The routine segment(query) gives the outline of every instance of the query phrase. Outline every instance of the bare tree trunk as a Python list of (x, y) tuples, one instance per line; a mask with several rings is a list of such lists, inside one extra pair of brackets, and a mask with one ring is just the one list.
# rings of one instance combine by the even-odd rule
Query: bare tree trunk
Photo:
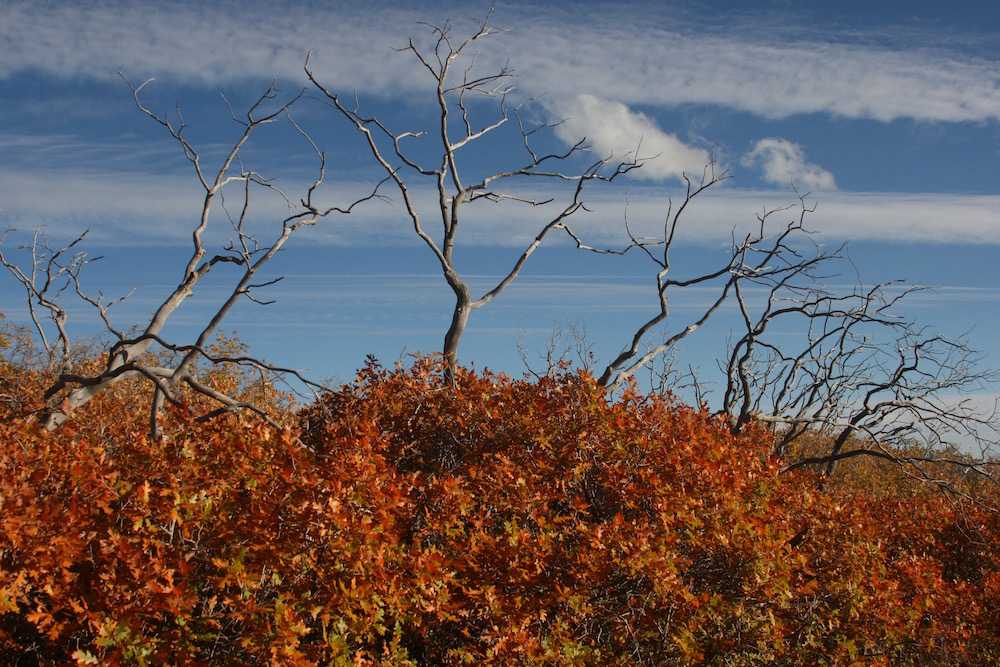
[(452, 321), (444, 339), (443, 354), (446, 365), (446, 380), (450, 383), (454, 383), (458, 365), (458, 347), (467, 325), (472, 308), (469, 289), (463, 282), (452, 285), (456, 295), (456, 302), (453, 313)]

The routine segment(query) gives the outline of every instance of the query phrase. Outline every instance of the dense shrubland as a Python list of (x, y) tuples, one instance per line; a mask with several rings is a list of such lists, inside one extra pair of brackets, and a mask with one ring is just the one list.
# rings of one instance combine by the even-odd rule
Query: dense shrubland
[[(990, 489), (976, 489), (976, 504), (912, 480), (887, 463), (848, 459), (820, 491), (818, 475), (805, 469), (782, 473), (783, 461), (772, 458), (771, 434), (755, 423), (735, 436), (721, 417), (629, 389), (612, 401), (588, 374), (570, 371), (528, 381), (462, 369), (449, 385), (439, 359), (417, 358), (409, 367), (387, 370), (370, 363), (352, 383), (302, 408), (241, 372), (213, 366), (201, 378), (232, 393), (251, 392), (287, 430), (245, 413), (198, 421), (200, 411), (170, 406), (159, 440), (148, 438), (148, 398), (135, 386), (113, 386), (53, 432), (41, 428), (33, 401), (51, 378), (6, 354), (0, 378), (0, 661), (5, 664), (576, 665), (994, 664), (1000, 657), (1000, 521)], [(947, 483), (960, 491), (964, 482), (955, 474)], [(18, 337), (5, 335), (8, 353)]]
[[(84, 233), (63, 246), (36, 229), (18, 257), (0, 252), (0, 264), (25, 290), (30, 330), (0, 326), (0, 663), (16, 665), (463, 665), (985, 665), (1000, 662), (997, 469), (954, 448), (964, 436), (985, 447), (997, 443), (997, 411), (976, 412), (972, 399), (996, 377), (967, 346), (900, 318), (893, 307), (916, 288), (887, 283), (831, 293), (825, 286), (843, 252), (805, 244), (806, 197), (785, 222), (783, 208), (765, 210), (714, 267), (676, 275), (670, 257), (692, 199), (730, 176), (711, 159), (698, 179), (685, 174), (678, 204), (667, 198), (662, 237), (633, 234), (626, 209), (623, 246), (594, 248), (572, 229), (593, 186), (622, 178), (646, 162), (637, 145), (622, 156), (593, 156), (583, 138), (568, 148), (544, 138), (556, 125), (529, 126), (528, 100), (515, 100), (511, 68), (475, 68), (477, 42), (495, 33), (488, 16), (461, 42), (447, 22), (405, 48), (426, 71), (436, 112), (431, 126), (388, 128), (354, 94), (342, 97), (305, 63), (311, 89), (282, 98), (274, 81), (235, 123), (201, 158), (181, 116), (146, 107), (144, 84), (127, 83), (135, 104), (185, 156), (204, 194), (181, 279), (146, 320), (117, 329), (108, 312), (118, 302), (83, 290)], [(390, 371), (370, 362), (352, 383), (300, 405), (278, 387), (321, 388), (307, 377), (251, 356), (237, 338), (217, 337), (226, 316), (239, 301), (268, 302), (265, 265), (298, 232), (387, 195), (395, 189), (409, 225), (440, 267), (456, 302), (439, 358), (422, 358)], [(626, 345), (596, 379), (555, 362), (528, 381), (461, 368), (457, 351), (470, 316), (511, 286), (545, 237), (566, 233), (581, 251), (649, 257), (657, 291), (647, 320), (623, 335)], [(672, 353), (728, 301), (743, 320), (722, 356), (726, 391), (716, 414), (635, 389), (634, 374)], [(499, 204), (537, 213), (533, 237), (485, 292), (473, 293), (453, 256), (470, 211)], [(336, 206), (325, 200), (326, 152), (289, 113), (317, 101), (342, 120), (385, 177)], [(254, 167), (264, 127), (282, 128), (296, 138), (315, 174), (299, 195), (286, 194)], [(164, 339), (166, 323), (206, 276), (227, 271), (221, 296), (188, 340)], [(67, 332), (67, 295), (100, 316), (105, 332), (89, 343), (72, 342)], [(687, 322), (668, 313), (674, 293), (709, 287), (715, 295)], [(288, 215), (255, 233), (258, 203), (278, 196)], [(492, 162), (491, 140), (525, 147), (513, 163)], [(798, 344), (786, 337), (787, 322), (805, 321)], [(436, 195), (428, 209), (415, 194), (425, 187)]]

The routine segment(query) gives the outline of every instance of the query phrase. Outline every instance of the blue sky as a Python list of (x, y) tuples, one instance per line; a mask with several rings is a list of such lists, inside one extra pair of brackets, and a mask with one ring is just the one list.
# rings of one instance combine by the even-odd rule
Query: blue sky
[[(852, 260), (865, 283), (898, 278), (936, 288), (912, 300), (900, 313), (949, 335), (966, 335), (991, 366), (1000, 366), (1000, 268), (1000, 9), (992, 2), (685, 3), (653, 2), (588, 3), (498, 2), (490, 23), (505, 31), (484, 41), (478, 65), (486, 69), (509, 60), (517, 75), (512, 100), (535, 98), (525, 116), (539, 122), (564, 121), (549, 139), (555, 148), (586, 135), (595, 155), (622, 154), (637, 145), (654, 158), (633, 175), (628, 216), (640, 233), (660, 227), (668, 198), (681, 196), (680, 172), (699, 172), (710, 155), (734, 177), (697, 200), (676, 255), (680, 271), (716, 264), (727, 249), (732, 231), (754, 222), (756, 213), (796, 202), (792, 183), (817, 206), (807, 223), (826, 246), (850, 240)], [(428, 36), (420, 22), (453, 21), (456, 35), (465, 35), (490, 8), (486, 3), (226, 2), (210, 3), (8, 2), (0, 26), (0, 224), (18, 229), (3, 245), (8, 252), (37, 225), (64, 243), (89, 226), (88, 251), (105, 257), (85, 276), (86, 287), (112, 297), (142, 285), (114, 314), (123, 328), (147, 315), (180, 279), (186, 246), (201, 200), (191, 168), (165, 133), (136, 110), (118, 67), (136, 84), (153, 76), (143, 100), (160, 115), (181, 107), (190, 139), (209, 161), (239, 133), (220, 94), (239, 112), (275, 78), (284, 96), (304, 88), (303, 60), (313, 48), (313, 70), (330, 88), (357, 93), (362, 107), (398, 130), (431, 127), (430, 79), (400, 47)], [(268, 292), (274, 306), (241, 305), (226, 324), (270, 361), (347, 381), (369, 352), (390, 363), (408, 351), (438, 350), (451, 315), (450, 293), (426, 249), (418, 245), (399, 202), (374, 202), (349, 217), (329, 219), (290, 242), (272, 270), (287, 277)], [(461, 349), (462, 361), (520, 375), (519, 335), (533, 354), (541, 352), (554, 326), (585, 326), (593, 354), (606, 361), (617, 353), (635, 327), (656, 308), (653, 267), (636, 255), (624, 259), (583, 255), (554, 238), (531, 261), (516, 285), (473, 315)], [(343, 204), (381, 177), (351, 129), (329, 109), (309, 101), (295, 107), (295, 118), (328, 153), (329, 167), (323, 197)], [(474, 286), (501, 275), (537, 230), (537, 221), (497, 208), (469, 221), (457, 261)], [(277, 130), (253, 144), (246, 158), (296, 196), (315, 164), (308, 146), (292, 133)], [(588, 191), (588, 212), (573, 223), (592, 245), (623, 245), (624, 185)], [(715, 325), (685, 343), (680, 358), (711, 374), (732, 323), (723, 312)], [(170, 333), (179, 339), (206, 314), (226, 282), (224, 274), (175, 315)], [(1, 277), (0, 309), (11, 321), (24, 321), (23, 295), (12, 279)], [(504, 163), (516, 142), (507, 138), (468, 158), (471, 171)], [(668, 334), (711, 295), (693, 291), (676, 302)], [(98, 326), (95, 314), (74, 307), (70, 332), (88, 336)], [(262, 230), (283, 210), (267, 202), (258, 213)], [(855, 275), (830, 278), (849, 288)]]

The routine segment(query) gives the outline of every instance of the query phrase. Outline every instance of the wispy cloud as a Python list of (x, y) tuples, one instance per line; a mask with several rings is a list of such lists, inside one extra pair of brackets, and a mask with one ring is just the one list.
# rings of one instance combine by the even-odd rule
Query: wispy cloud
[(684, 173), (700, 172), (711, 158), (708, 151), (687, 145), (674, 135), (663, 131), (654, 120), (641, 113), (633, 111), (624, 104), (590, 94), (583, 94), (549, 103), (549, 109), (562, 121), (556, 128), (557, 137), (570, 144), (585, 138), (593, 151), (602, 157), (641, 159), (644, 167), (633, 173), (637, 178), (652, 179), (680, 178)]
[(799, 145), (787, 140), (778, 138), (760, 139), (753, 148), (744, 155), (741, 161), (742, 166), (760, 168), (766, 181), (778, 185), (787, 185), (791, 184), (808, 189), (836, 189), (833, 174), (817, 165), (807, 162), (803, 149)]
[(220, 2), (211, 4), (165, 0), (154, 5), (35, 2), (13, 2), (5, 6), (0, 41), (6, 42), (5, 57), (0, 64), (0, 78), (23, 72), (38, 72), (74, 80), (113, 80), (119, 67), (136, 79), (154, 77), (191, 84), (214, 87), (254, 80), (305, 81), (303, 66), (307, 52), (315, 49), (314, 66), (338, 86), (374, 92), (400, 92), (408, 87), (418, 69), (412, 58), (393, 50), (405, 44), (408, 33), (418, 31), (412, 11), (373, 11), (300, 3), (280, 8), (260, 2)]
[[(1000, 244), (1000, 196), (939, 193), (862, 193), (839, 191), (820, 191), (806, 203), (816, 209), (806, 216), (806, 227), (817, 232), (817, 239), (827, 243), (856, 240), (958, 244)], [(798, 203), (788, 189), (756, 190), (721, 188), (701, 195), (685, 212), (686, 223), (680, 233), (681, 237), (697, 242), (716, 242), (728, 240), (734, 232), (754, 228), (757, 214), (787, 206), (791, 208), (771, 216), (774, 225), (784, 225), (799, 215)], [(667, 193), (650, 188), (632, 188), (629, 199), (629, 225), (639, 235), (661, 235)], [(590, 202), (596, 213), (611, 221), (616, 212), (620, 221), (621, 202), (613, 196)], [(609, 231), (621, 229), (610, 223), (591, 226), (606, 239)]]
[[(165, 241), (186, 242), (201, 205), (202, 193), (192, 177), (117, 172), (85, 173), (72, 169), (35, 171), (4, 169), (0, 171), (0, 226), (30, 229), (43, 220), (54, 234), (71, 235), (91, 226), (93, 240), (128, 245)], [(1000, 196), (933, 193), (857, 193), (822, 190), (815, 198), (817, 210), (807, 217), (809, 226), (831, 241), (874, 239), (921, 242), (1000, 244)], [(789, 189), (755, 190), (721, 187), (703, 194), (684, 212), (688, 223), (680, 234), (695, 242), (725, 243), (736, 229), (750, 229), (760, 211), (798, 203)], [(367, 244), (408, 245), (416, 240), (399, 201), (375, 202), (360, 207), (348, 217), (331, 218), (306, 234), (311, 242), (328, 245)], [(472, 244), (521, 245), (533, 238), (556, 209), (485, 203), (479, 207), (466, 207), (463, 242)], [(625, 201), (623, 190), (596, 188), (584, 196), (588, 209), (569, 221), (588, 243), (614, 245), (625, 240), (623, 220)], [(628, 196), (629, 224), (636, 235), (660, 235), (671, 188), (653, 184), (635, 185)], [(255, 199), (252, 229), (265, 230), (289, 213), (284, 201), (276, 197)], [(371, 183), (331, 180), (320, 195), (325, 202), (343, 204), (366, 195)], [(425, 223), (433, 232), (434, 193), (419, 187), (410, 191), (420, 209), (428, 213)], [(526, 195), (541, 200), (554, 197), (553, 208), (567, 192), (539, 187)], [(216, 232), (226, 239), (233, 233), (217, 207)], [(286, 182), (286, 190), (292, 197), (309, 185)], [(777, 224), (789, 221), (797, 214), (795, 209), (774, 217)]]
[[(32, 170), (0, 169), (0, 226), (29, 231), (42, 223), (54, 236), (66, 238), (89, 228), (91, 242), (120, 245), (186, 243), (200, 216), (204, 199), (204, 191), (193, 176), (186, 174), (161, 175), (141, 172), (87, 171), (70, 169)], [(259, 234), (264, 242), (290, 213), (289, 204), (278, 194), (258, 191), (253, 196), (245, 230)], [(228, 205), (232, 214), (239, 216), (243, 190), (237, 185), (229, 190), (231, 197), (215, 200), (208, 236), (210, 240), (229, 239), (235, 234), (226, 216), (224, 206)], [(334, 186), (324, 186), (317, 192), (316, 202), (326, 206), (346, 205), (367, 195), (371, 187), (369, 183), (342, 182)], [(334, 215), (327, 219), (331, 230), (322, 236), (329, 243), (345, 243), (370, 234), (353, 230), (347, 234)], [(304, 193), (311, 183), (286, 183), (289, 192)]]
[(524, 78), (537, 90), (560, 94), (597, 93), (630, 105), (644, 104), (671, 107), (700, 104), (731, 108), (768, 118), (782, 118), (797, 114), (822, 113), (851, 118), (868, 118), (886, 121), (902, 118), (949, 122), (1000, 119), (1000, 67), (994, 54), (977, 56), (922, 46), (930, 40), (914, 34), (904, 45), (878, 46), (875, 40), (856, 35), (857, 41), (831, 41), (831, 35), (800, 27), (799, 34), (761, 25), (772, 38), (764, 43), (742, 35), (756, 35), (752, 25), (734, 25), (730, 31), (706, 31), (694, 23), (651, 22), (645, 13), (623, 9), (612, 22), (582, 10), (550, 22), (542, 12), (532, 21), (517, 21), (519, 28), (506, 35)]
[[(630, 105), (718, 105), (770, 118), (817, 112), (853, 118), (976, 121), (1000, 119), (1000, 66), (995, 55), (976, 55), (922, 46), (927, 40), (911, 40), (912, 46), (876, 46), (876, 39), (834, 42), (814, 31), (799, 37), (789, 32), (765, 45), (754, 39), (701, 29), (695, 21), (652, 19), (639, 2), (622, 6), (611, 21), (606, 7), (563, 12), (553, 8), (498, 8), (495, 23), (517, 27), (484, 44), (483, 66), (511, 56), (527, 95), (549, 93), (563, 98), (589, 93)], [(77, 80), (110, 79), (120, 65), (138, 77), (155, 76), (211, 87), (276, 76), (283, 81), (301, 82), (304, 55), (315, 47), (315, 69), (335, 88), (404, 97), (429, 79), (408, 54), (392, 50), (405, 45), (408, 35), (426, 32), (413, 18), (429, 18), (409, 7), (389, 5), (378, 9), (307, 3), (278, 6), (261, 3), (182, 3), (166, 1), (154, 4), (83, 4), (27, 2), (6, 3), (0, 35), (6, 54), (0, 65), (0, 78), (33, 71)], [(469, 29), (469, 21), (457, 20), (455, 32)], [(453, 8), (454, 16), (465, 16), (468, 8)]]

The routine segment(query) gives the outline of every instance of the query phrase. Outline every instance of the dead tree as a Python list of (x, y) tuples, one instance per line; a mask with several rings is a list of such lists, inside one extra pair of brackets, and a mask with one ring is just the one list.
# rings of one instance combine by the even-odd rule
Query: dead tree
[[(527, 128), (520, 115), (521, 105), (509, 105), (513, 73), (508, 66), (481, 74), (473, 51), (483, 39), (499, 31), (489, 24), (489, 14), (468, 39), (453, 41), (451, 25), (427, 25), (434, 38), (433, 51), (425, 52), (411, 38), (406, 48), (429, 75), (436, 101), (434, 129), (397, 131), (386, 126), (376, 116), (363, 114), (355, 97), (347, 100), (323, 84), (305, 61), (306, 75), (322, 95), (321, 99), (344, 116), (363, 137), (373, 158), (396, 186), (415, 234), (435, 257), (455, 298), (451, 323), (444, 338), (443, 351), (450, 377), (457, 369), (459, 345), (471, 312), (488, 304), (516, 279), (527, 261), (552, 230), (569, 230), (568, 219), (585, 208), (582, 196), (585, 185), (592, 181), (611, 181), (639, 165), (639, 159), (600, 158), (581, 171), (569, 172), (560, 169), (588, 148), (583, 139), (563, 153), (536, 152), (531, 141), (549, 124)], [(491, 288), (474, 297), (454, 258), (462, 222), (473, 205), (505, 203), (534, 207), (554, 206), (554, 210), (539, 223), (537, 234), (507, 271)], [(489, 173), (466, 166), (459, 153), (504, 131), (524, 146), (524, 161)], [(539, 200), (528, 194), (530, 182), (540, 180), (567, 183), (565, 201)], [(472, 121), (487, 100), (496, 103), (496, 111), (484, 124)], [(424, 186), (433, 191), (434, 203), (424, 211), (415, 196)], [(425, 224), (423, 215), (439, 221), (438, 234)]]
[[(577, 246), (592, 252), (624, 254), (634, 250), (643, 252), (658, 268), (655, 278), (658, 307), (657, 311), (636, 329), (629, 342), (605, 368), (597, 381), (611, 394), (638, 371), (669, 351), (678, 343), (703, 325), (725, 301), (731, 288), (732, 278), (739, 253), (733, 252), (733, 259), (720, 267), (690, 278), (675, 280), (671, 274), (671, 253), (683, 214), (694, 199), (705, 191), (730, 177), (727, 171), (716, 174), (714, 160), (705, 168), (699, 181), (693, 181), (685, 174), (683, 178), (686, 185), (685, 198), (675, 210), (673, 200), (669, 200), (661, 238), (637, 237), (631, 229), (627, 204), (624, 216), (625, 228), (630, 240), (629, 246), (617, 251), (595, 249), (578, 241)], [(699, 316), (675, 333), (668, 335), (658, 344), (649, 344), (649, 335), (670, 317), (670, 299), (675, 290), (719, 281), (723, 281), (719, 294)]]
[[(897, 462), (916, 478), (948, 488), (948, 482), (934, 472), (937, 464), (994, 479), (984, 459), (961, 452), (974, 445), (986, 451), (998, 442), (1000, 430), (996, 405), (976, 406), (970, 397), (975, 393), (987, 395), (996, 374), (980, 367), (981, 359), (964, 341), (932, 333), (898, 316), (896, 309), (904, 299), (922, 289), (889, 282), (838, 293), (823, 286), (840, 272), (839, 262), (848, 262), (845, 244), (830, 251), (812, 242), (804, 221), (813, 210), (800, 195), (796, 214), (785, 224), (773, 220), (791, 207), (763, 211), (751, 232), (734, 237), (730, 252), (717, 268), (679, 278), (672, 277), (670, 256), (683, 215), (693, 199), (729, 175), (709, 164), (699, 182), (688, 180), (685, 196), (679, 207), (668, 206), (662, 238), (637, 237), (630, 229), (627, 208), (624, 222), (631, 242), (617, 253), (641, 250), (656, 264), (657, 311), (631, 334), (629, 343), (607, 366), (599, 380), (610, 394), (641, 369), (676, 350), (676, 344), (702, 327), (728, 301), (736, 304), (742, 324), (735, 333), (721, 367), (727, 377), (720, 412), (737, 433), (752, 421), (765, 422), (775, 433), (774, 455), (786, 458), (786, 469), (820, 465), (828, 477), (841, 459), (866, 456)], [(696, 285), (718, 287), (716, 295), (694, 317), (675, 325), (670, 320), (670, 295)], [(821, 433), (826, 450), (787, 460), (788, 444), (809, 433)], [(704, 399), (698, 377), (692, 380), (699, 402)], [(662, 334), (662, 342), (650, 342), (654, 332)]]
[[(83, 237), (54, 252), (36, 242), (31, 246), (34, 264), (29, 276), (3, 257), (2, 261), (28, 290), (29, 301), (49, 311), (57, 331), (55, 343), (47, 341), (35, 308), (30, 311), (47, 350), (59, 348), (65, 358), (70, 343), (64, 326), (66, 313), (54, 298), (70, 284), (78, 296), (97, 309), (113, 339), (103, 371), (89, 376), (62, 371), (44, 396), (49, 407), (43, 419), (46, 428), (53, 429), (65, 421), (70, 414), (113, 385), (132, 380), (148, 381), (154, 387), (150, 410), (150, 431), (158, 435), (157, 416), (165, 402), (179, 402), (176, 391), (184, 386), (218, 406), (201, 417), (207, 419), (221, 412), (244, 409), (253, 411), (270, 420), (264, 410), (219, 391), (198, 379), (198, 363), (231, 364), (253, 369), (277, 380), (291, 377), (315, 387), (294, 370), (275, 367), (253, 357), (212, 354), (210, 344), (224, 318), (241, 298), (264, 304), (257, 291), (281, 279), (259, 279), (261, 271), (295, 233), (334, 213), (346, 214), (362, 202), (378, 196), (378, 188), (345, 207), (319, 205), (316, 194), (325, 177), (326, 156), (292, 118), (289, 109), (304, 96), (300, 93), (277, 103), (278, 90), (273, 82), (241, 118), (230, 108), (230, 112), (240, 131), (216, 168), (206, 168), (198, 151), (184, 135), (185, 125), (178, 108), (176, 118), (155, 115), (141, 100), (140, 93), (149, 81), (135, 87), (123, 76), (139, 110), (163, 128), (182, 150), (205, 194), (200, 212), (191, 232), (192, 249), (178, 284), (158, 306), (149, 321), (127, 332), (113, 326), (107, 312), (111, 304), (89, 296), (80, 286), (80, 270), (88, 260), (80, 252), (64, 263), (59, 260), (75, 249)], [(317, 161), (316, 175), (297, 202), (259, 172), (245, 166), (240, 154), (260, 129), (276, 122), (288, 123), (297, 131)], [(232, 286), (192, 341), (179, 343), (165, 339), (161, 333), (168, 319), (182, 303), (193, 297), (193, 288), (212, 271), (224, 267), (235, 269)], [(288, 216), (275, 221), (269, 238), (249, 229), (249, 215), (259, 194), (276, 194), (287, 204)], [(211, 228), (214, 236), (229, 235), (229, 241), (213, 249), (206, 238)], [(164, 367), (149, 353), (159, 350), (174, 362)]]
[[(923, 480), (936, 480), (930, 463), (960, 464), (971, 472), (985, 472), (980, 457), (945, 455), (974, 447), (987, 449), (999, 436), (996, 406), (976, 406), (969, 396), (986, 392), (997, 374), (982, 367), (982, 358), (963, 341), (926, 330), (897, 313), (907, 298), (925, 289), (891, 282), (866, 286), (859, 284), (849, 292), (834, 292), (822, 285), (836, 274), (838, 261), (849, 264), (842, 247), (832, 253), (819, 250), (807, 261), (801, 258), (763, 280), (747, 274), (733, 288), (743, 324), (742, 333), (735, 338), (725, 365), (726, 385), (722, 407), (737, 431), (752, 420), (767, 422), (775, 432), (774, 454), (784, 457), (790, 444), (810, 433), (822, 433), (827, 450), (788, 460), (788, 469), (806, 465), (821, 466), (827, 476), (833, 474), (838, 461), (863, 455), (905, 463), (910, 473)], [(751, 294), (755, 288), (762, 293), (755, 301)], [(760, 216), (762, 224), (772, 211)]]

